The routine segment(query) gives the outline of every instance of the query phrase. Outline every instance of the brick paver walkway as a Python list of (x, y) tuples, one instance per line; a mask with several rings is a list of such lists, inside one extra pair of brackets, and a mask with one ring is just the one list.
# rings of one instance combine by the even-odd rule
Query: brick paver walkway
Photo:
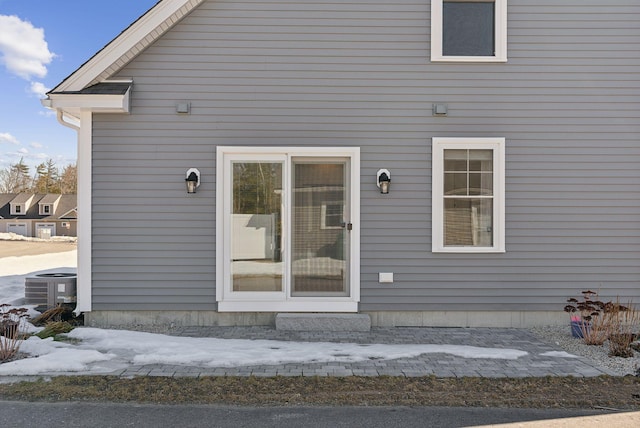
[(526, 377), (567, 376), (588, 377), (614, 373), (594, 366), (585, 358), (571, 358), (542, 355), (551, 351), (561, 351), (561, 349), (542, 342), (525, 329), (475, 328), (375, 328), (370, 332), (302, 332), (280, 331), (267, 327), (184, 327), (172, 330), (171, 334), (190, 337), (209, 337), (233, 339), (273, 340), (307, 342), (321, 342), (387, 344), (425, 344), (464, 345), (482, 347), (516, 349), (528, 352), (526, 356), (513, 360), (473, 358), (466, 358), (445, 354), (425, 354), (412, 358), (345, 363), (325, 362), (291, 363), (235, 367), (201, 367), (170, 365), (133, 365), (123, 370), (117, 370), (111, 374), (125, 377), (136, 376), (288, 376), (404, 376), (409, 377), (433, 375), (439, 377)]

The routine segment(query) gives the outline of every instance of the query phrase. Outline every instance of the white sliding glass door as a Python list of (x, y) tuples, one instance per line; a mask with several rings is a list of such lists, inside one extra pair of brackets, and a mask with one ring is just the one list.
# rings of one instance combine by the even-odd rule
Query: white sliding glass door
[(219, 147), (217, 166), (217, 280), (216, 288), (220, 311), (316, 311), (347, 312), (356, 311), (359, 298), (359, 174), (359, 149), (347, 149), (269, 148)]

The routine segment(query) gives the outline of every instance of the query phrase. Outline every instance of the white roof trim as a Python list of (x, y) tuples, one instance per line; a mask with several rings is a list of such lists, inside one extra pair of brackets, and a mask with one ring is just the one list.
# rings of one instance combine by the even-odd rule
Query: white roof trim
[(78, 118), (81, 110), (91, 110), (92, 112), (109, 113), (129, 113), (130, 107), (130, 99), (131, 87), (123, 94), (87, 94), (65, 93), (50, 93), (48, 99), (42, 100), (42, 104), (46, 107), (51, 109), (63, 111)]
[(90, 85), (103, 81), (114, 74), (174, 25), (192, 10), (205, 0), (162, 0), (118, 36), (50, 92), (79, 91)]

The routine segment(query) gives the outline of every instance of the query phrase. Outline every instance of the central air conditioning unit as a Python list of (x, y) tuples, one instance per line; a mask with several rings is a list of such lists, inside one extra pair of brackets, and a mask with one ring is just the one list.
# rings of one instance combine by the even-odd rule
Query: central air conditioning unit
[(75, 306), (77, 299), (77, 274), (73, 273), (47, 273), (25, 278), (25, 305), (36, 305), (35, 309), (39, 311), (44, 311), (62, 304), (71, 306)]

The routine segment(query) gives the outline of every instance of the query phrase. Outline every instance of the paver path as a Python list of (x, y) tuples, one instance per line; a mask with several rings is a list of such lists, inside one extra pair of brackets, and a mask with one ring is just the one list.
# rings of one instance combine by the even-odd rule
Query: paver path
[(375, 328), (370, 332), (302, 332), (280, 331), (267, 327), (181, 327), (172, 329), (170, 334), (191, 337), (209, 337), (235, 339), (352, 343), (463, 345), (492, 348), (518, 349), (529, 353), (515, 360), (466, 358), (445, 354), (424, 354), (417, 357), (389, 360), (375, 360), (351, 363), (326, 363), (315, 362), (236, 367), (202, 367), (167, 365), (135, 365), (113, 373), (122, 376), (275, 376), (378, 376), (382, 375), (411, 377), (433, 375), (437, 377), (521, 377), (566, 376), (587, 377), (613, 373), (594, 366), (584, 358), (573, 358), (545, 355), (550, 352), (563, 352), (560, 348), (542, 342), (525, 329), (477, 328)]

